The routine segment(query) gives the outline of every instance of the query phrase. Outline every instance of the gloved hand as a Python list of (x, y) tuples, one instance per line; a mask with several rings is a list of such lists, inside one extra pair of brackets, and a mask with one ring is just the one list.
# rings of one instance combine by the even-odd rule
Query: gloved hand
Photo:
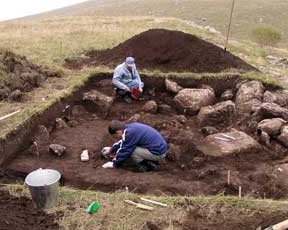
[(108, 162), (104, 164), (101, 166), (104, 168), (113, 168), (114, 166), (113, 162)]
[(101, 151), (103, 157), (104, 155), (105, 158), (108, 157), (109, 154), (111, 150), (111, 147), (104, 147)]

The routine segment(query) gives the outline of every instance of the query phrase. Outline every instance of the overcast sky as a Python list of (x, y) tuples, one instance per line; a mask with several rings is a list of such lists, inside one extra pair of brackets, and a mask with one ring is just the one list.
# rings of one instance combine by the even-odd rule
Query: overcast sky
[(21, 17), (35, 14), (40, 13), (67, 6), (86, 1), (88, 0), (1, 0), (0, 3), (0, 21), (17, 18)]

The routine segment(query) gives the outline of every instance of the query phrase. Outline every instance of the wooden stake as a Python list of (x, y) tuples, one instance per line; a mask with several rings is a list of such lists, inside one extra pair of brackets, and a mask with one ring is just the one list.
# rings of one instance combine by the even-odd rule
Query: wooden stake
[(235, 0), (233, 0), (232, 3), (232, 5), (230, 15), (228, 28), (225, 42), (224, 48), (225, 52), (227, 47), (228, 42), (228, 38), (230, 33), (231, 24), (233, 12)]
[(153, 204), (159, 205), (165, 207), (169, 206), (168, 205), (163, 203), (158, 202), (153, 200), (151, 200), (141, 197), (140, 199), (143, 201), (149, 202)]
[(239, 186), (239, 198), (241, 198), (242, 194), (242, 188), (243, 187)]
[(137, 208), (145, 210), (152, 211), (154, 208), (150, 206), (149, 206), (139, 203), (134, 202), (130, 200), (124, 200), (124, 202), (128, 204), (135, 205)]
[(20, 109), (18, 109), (18, 110), (4, 116), (0, 117), (0, 121), (5, 119), (18, 113), (22, 110)]
[(230, 181), (231, 175), (230, 174), (230, 170), (228, 170), (227, 175), (227, 184), (230, 185)]

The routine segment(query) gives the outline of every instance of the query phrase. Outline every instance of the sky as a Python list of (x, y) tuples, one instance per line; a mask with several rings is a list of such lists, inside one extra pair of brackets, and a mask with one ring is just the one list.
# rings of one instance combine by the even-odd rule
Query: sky
[(88, 0), (1, 0), (0, 3), (0, 21), (8, 20), (26, 16), (40, 13), (48, 11), (67, 6), (83, 2)]

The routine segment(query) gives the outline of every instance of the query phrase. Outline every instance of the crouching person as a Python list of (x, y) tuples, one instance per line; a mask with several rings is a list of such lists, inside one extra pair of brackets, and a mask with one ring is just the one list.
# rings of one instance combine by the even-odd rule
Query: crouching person
[(150, 126), (140, 123), (134, 123), (126, 124), (123, 122), (117, 120), (113, 120), (110, 124), (108, 130), (110, 134), (122, 138), (118, 142), (114, 143), (112, 147), (105, 147), (102, 149), (102, 153), (104, 156), (112, 153), (116, 153), (114, 159), (110, 162), (105, 163), (102, 167), (107, 168), (119, 167), (123, 166), (128, 162), (132, 162), (135, 166), (138, 172), (144, 172), (151, 171), (157, 168), (160, 160), (166, 157), (168, 147), (166, 142), (160, 133), (156, 130)]
[(116, 67), (114, 71), (112, 82), (117, 94), (122, 97), (125, 102), (127, 103), (131, 103), (132, 99), (130, 98), (138, 99), (138, 98), (143, 91), (144, 84), (141, 80), (140, 76), (136, 68), (135, 61), (133, 57), (127, 57), (125, 61), (121, 64)]

